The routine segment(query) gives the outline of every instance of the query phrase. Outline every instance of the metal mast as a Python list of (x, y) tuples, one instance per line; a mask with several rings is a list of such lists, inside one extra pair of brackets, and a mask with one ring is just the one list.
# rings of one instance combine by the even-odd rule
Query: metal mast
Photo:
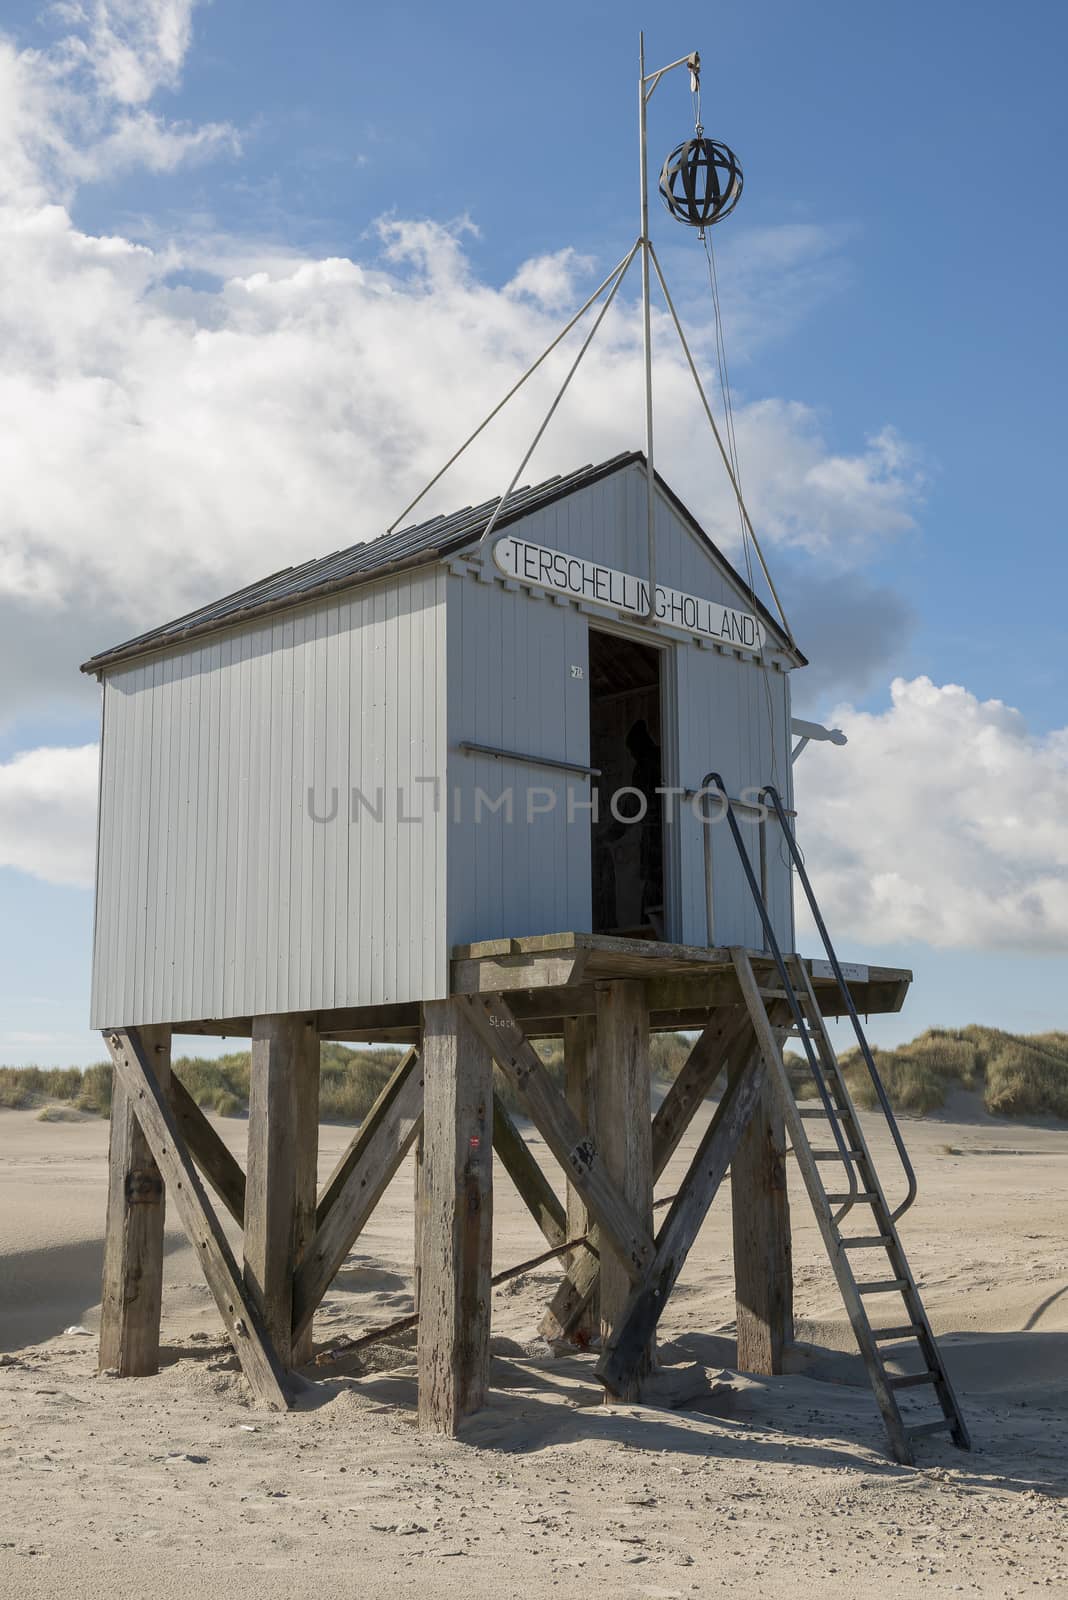
[[(649, 594), (644, 620), (656, 622), (656, 562), (655, 539), (656, 501), (652, 366), (651, 288), (655, 273), (739, 506), (744, 528), (751, 541), (790, 642), (793, 636), (746, 508), (734, 468), (702, 384), (649, 233), (649, 201), (647, 131), (647, 106), (662, 76), (680, 67), (689, 69), (692, 93), (699, 94), (700, 56), (697, 50), (647, 74), (643, 31), (639, 35), (639, 179), (640, 231), (630, 250), (505, 395), (396, 518), (388, 531), (392, 532), (471, 445), (607, 290), (607, 296), (534, 437), (488, 520), (478, 543), (479, 556), (487, 547), (521, 475), (550, 422), (613, 301), (636, 254), (640, 252), (645, 410), (647, 557)], [(670, 211), (679, 220), (703, 229), (731, 211), (741, 192), (742, 174), (736, 158), (727, 147), (702, 138), (699, 124), (696, 138), (672, 154), (681, 156), (695, 144), (701, 151), (684, 175), (681, 193), (675, 190), (678, 169), (660, 187)], [(695, 169), (712, 165), (726, 174), (728, 187), (722, 191), (718, 183), (695, 196)]]
[(645, 67), (644, 32), (639, 33), (640, 230), (644, 373), (647, 481), (646, 488), (649, 602), (647, 616), (654, 621), (656, 613), (655, 530), (655, 483), (651, 315), (651, 244), (649, 230), (647, 143), (647, 105), (660, 79), (664, 74), (681, 66), (688, 66), (693, 80), (699, 72), (700, 58), (696, 51), (646, 76)]
[(645, 402), (647, 536), (648, 551), (649, 618), (655, 617), (656, 580), (655, 565), (655, 486), (651, 324), (651, 290), (647, 150), (647, 110), (648, 96), (646, 90), (644, 32), (640, 32), (639, 42), (640, 230), (644, 374)]

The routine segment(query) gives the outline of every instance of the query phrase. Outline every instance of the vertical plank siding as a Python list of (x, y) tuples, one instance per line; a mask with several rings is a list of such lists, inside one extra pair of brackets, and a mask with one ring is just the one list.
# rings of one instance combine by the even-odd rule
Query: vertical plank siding
[[(580, 763), (589, 762), (588, 628), (617, 620), (611, 611), (558, 604), (544, 591), (466, 576), (450, 576), (448, 595), (449, 756), (448, 927), (450, 943), (568, 930), (589, 931), (592, 921), (590, 831), (580, 820), (566, 824), (568, 787), (577, 802), (589, 799), (589, 784), (574, 775), (459, 752), (462, 740)], [(676, 722), (664, 729), (664, 780), (694, 790), (709, 770), (720, 770), (734, 795), (772, 781), (790, 806), (789, 675), (728, 651), (705, 648), (674, 638), (664, 653), (665, 710)], [(521, 538), (640, 575), (646, 570), (645, 469), (636, 465), (528, 515), (514, 530)], [(658, 581), (736, 607), (748, 607), (730, 574), (664, 497), (657, 502)], [(706, 941), (702, 824), (685, 801), (667, 835), (666, 879), (672, 938), (697, 945)], [(716, 943), (761, 948), (761, 926), (726, 827), (715, 829)], [(769, 906), (776, 931), (788, 949), (793, 947), (791, 875), (769, 826)], [(475, 791), (497, 797), (512, 786), (518, 807), (512, 824), (484, 809), (478, 827), (473, 822)], [(521, 806), (531, 786), (553, 791), (556, 808), (527, 827)], [(759, 873), (759, 836), (752, 829), (752, 860)], [(570, 677), (572, 664), (584, 671), (581, 681)], [(497, 577), (488, 554), (484, 571)]]
[[(615, 616), (500, 579), (487, 555), (483, 573), (430, 566), (112, 669), (106, 674), (92, 1026), (110, 1027), (304, 1011), (442, 997), (447, 989), (447, 947), (458, 942), (591, 928), (590, 780), (579, 774), (463, 752), (463, 741), (585, 765), (590, 755), (588, 629)], [(772, 780), (790, 804), (789, 675), (734, 654), (652, 632), (664, 647), (665, 781), (694, 790), (708, 770), (720, 770), (734, 796)], [(639, 574), (645, 563), (644, 474), (638, 464), (530, 514), (517, 527), (523, 538)], [(663, 496), (658, 503), (658, 575), (662, 583), (727, 604), (747, 605), (726, 567)], [(667, 833), (669, 938), (699, 945), (706, 939), (702, 826), (684, 801)], [(717, 944), (761, 945), (759, 921), (725, 826), (714, 838)], [(793, 947), (791, 877), (769, 828), (770, 903), (776, 931)], [(309, 788), (320, 813), (338, 809), (331, 822), (315, 823), (307, 812)], [(548, 807), (527, 822), (529, 796)], [(510, 789), (514, 813), (492, 807)]]
[[(432, 787), (413, 780), (445, 773), (445, 573), (432, 568), (109, 672), (106, 679), (92, 1025), (96, 1027), (311, 1010), (439, 996), (446, 992), (444, 809), (434, 810)], [(355, 786), (375, 805), (381, 788), (383, 821), (360, 809), (352, 822), (348, 797)], [(319, 815), (329, 814), (337, 790), (337, 813), (331, 822), (313, 822), (306, 801), (311, 787)], [(398, 824), (398, 789), (419, 821)]]
[[(467, 753), (458, 748), (464, 741), (586, 765), (589, 761), (588, 621), (578, 610), (468, 576), (448, 578), (448, 711), (449, 715), (448, 934), (450, 944), (500, 937), (589, 928), (591, 912), (591, 849), (588, 823), (567, 823), (569, 789), (577, 820), (590, 814), (576, 809), (590, 800), (590, 781), (579, 774)], [(512, 796), (512, 815), (493, 807), (509, 792)], [(540, 809), (528, 825), (527, 802)]]
[[(756, 800), (756, 790), (770, 782), (776, 785), (787, 806), (792, 804), (789, 723), (789, 681), (786, 673), (764, 670), (756, 663), (730, 654), (680, 646), (677, 652), (680, 762), (680, 784), (695, 790), (709, 770), (721, 773), (732, 797)], [(762, 949), (764, 933), (726, 822), (712, 825), (712, 847), (716, 945)], [(704, 865), (704, 827), (688, 802), (680, 808), (678, 848), (681, 860), (681, 942), (701, 945), (707, 940)], [(767, 824), (768, 900), (773, 927), (786, 948), (793, 949), (792, 874), (779, 846), (777, 823)], [(759, 879), (760, 863), (759, 829), (739, 816), (755, 876)]]

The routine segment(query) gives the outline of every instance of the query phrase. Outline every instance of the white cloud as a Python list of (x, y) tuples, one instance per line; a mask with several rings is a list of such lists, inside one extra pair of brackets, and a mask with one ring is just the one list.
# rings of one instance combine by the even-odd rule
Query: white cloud
[(891, 707), (878, 714), (861, 713), (847, 705), (836, 708), (831, 719), (845, 730), (850, 742), (844, 749), (812, 744), (796, 765), (800, 837), (827, 922), (834, 932), (876, 944), (908, 939), (964, 948), (1068, 950), (1068, 727), (1043, 737), (1032, 733), (1019, 712), (997, 700), (981, 701), (963, 688), (921, 678), (893, 681)]
[[(239, 239), (136, 240), (88, 234), (74, 225), (66, 205), (77, 183), (136, 162), (160, 170), (235, 142), (227, 128), (174, 128), (149, 109), (153, 95), (177, 85), (191, 37), (192, 0), (97, 0), (59, 8), (64, 35), (47, 51), (25, 51), (0, 41), (0, 202), (0, 606), (29, 632), (45, 617), (75, 617), (80, 649), (87, 616), (106, 619), (94, 647), (150, 624), (287, 563), (377, 535), (557, 332), (564, 311), (602, 269), (568, 248), (524, 263), (503, 287), (480, 281), (464, 245), (473, 224), (389, 218), (372, 231), (362, 259), (309, 259)], [(738, 408), (738, 435), (754, 516), (770, 542), (848, 564), (876, 540), (909, 527), (918, 479), (905, 450), (888, 431), (844, 454), (828, 446), (819, 416), (800, 403), (772, 398)], [(630, 447), (641, 439), (642, 387), (635, 270), (529, 470), (533, 479)], [(728, 549), (737, 541), (736, 515), (669, 322), (657, 316), (659, 465)], [(452, 473), (420, 515), (483, 498), (507, 482), (574, 351), (575, 335)], [(826, 252), (826, 238), (790, 228), (764, 231), (752, 246), (766, 267)]]
[(98, 746), (90, 745), (76, 748), (45, 747), (20, 753), (0, 766), (0, 867), (13, 867), (51, 883), (90, 887), (94, 878), (95, 831), (98, 779)]
[(86, 21), (89, 33), (83, 46), (75, 37), (68, 41), (68, 48), (83, 56), (103, 96), (124, 104), (144, 104), (161, 87), (176, 88), (191, 39), (191, 23), (195, 0), (95, 0), (91, 5), (75, 4), (64, 8), (74, 22)]
[[(546, 306), (556, 308), (581, 304), (599, 280), (591, 277), (597, 264), (592, 257), (581, 255), (572, 248), (568, 247), (559, 251), (533, 258), (522, 264), (504, 292), (519, 296), (528, 296)], [(580, 293), (583, 283), (591, 284), (585, 293)]]
[(167, 172), (182, 162), (238, 148), (237, 134), (228, 124), (206, 124), (196, 128), (169, 122), (146, 107), (158, 91), (176, 88), (190, 41), (195, 0), (74, 0), (51, 7), (50, 16), (64, 31), (45, 49), (20, 49), (0, 35), (0, 193), (8, 203), (31, 205), (69, 196), (76, 184), (136, 166)]
[[(381, 225), (379, 261), (265, 259), (205, 291), (175, 288), (175, 269), (199, 264), (194, 253), (86, 235), (55, 205), (0, 216), (0, 262), (11, 289), (0, 306), (7, 361), (0, 385), (0, 591), (39, 604), (67, 606), (80, 595), (124, 608), (133, 622), (160, 617), (287, 562), (377, 535), (558, 330), (557, 275), (571, 265), (534, 263), (501, 290), (476, 278), (457, 229), (393, 220)], [(765, 401), (740, 409), (738, 432), (754, 516), (772, 542), (851, 560), (866, 541), (908, 527), (914, 486), (889, 435), (846, 457), (827, 450), (815, 414), (797, 402)], [(536, 478), (630, 447), (641, 437), (640, 329), (633, 304), (613, 309), (531, 471)], [(657, 374), (662, 469), (727, 545), (737, 538), (730, 497), (680, 358), (663, 356)], [(572, 354), (574, 343), (562, 349), (437, 492), (436, 510), (478, 499), (506, 483)]]
[[(152, 109), (153, 97), (177, 87), (190, 42), (193, 0), (87, 0), (54, 8), (61, 34), (47, 50), (20, 50), (0, 35), (0, 681), (0, 723), (78, 704), (76, 662), (89, 653), (276, 567), (376, 535), (555, 335), (564, 316), (606, 268), (568, 248), (524, 262), (502, 287), (480, 280), (466, 246), (474, 223), (387, 218), (370, 231), (360, 259), (315, 259), (247, 239), (204, 235), (143, 241), (84, 232), (68, 210), (79, 185), (136, 165), (159, 171), (239, 146), (229, 126), (177, 126)], [(800, 402), (765, 398), (737, 407), (737, 429), (752, 511), (769, 542), (841, 566), (910, 525), (920, 480), (907, 450), (889, 430), (844, 452), (828, 445), (823, 419)], [(0, 861), (59, 883), (91, 881), (96, 749), (31, 749), (0, 768)], [(542, 476), (631, 447), (641, 439), (642, 379), (635, 268), (529, 473)], [(659, 465), (726, 548), (736, 545), (736, 513), (669, 322), (656, 314)], [(582, 335), (559, 352), (419, 514), (482, 499), (508, 481)], [(828, 231), (786, 228), (749, 239), (766, 311), (778, 277), (823, 284), (835, 269)], [(691, 332), (707, 366), (709, 329), (695, 316)]]

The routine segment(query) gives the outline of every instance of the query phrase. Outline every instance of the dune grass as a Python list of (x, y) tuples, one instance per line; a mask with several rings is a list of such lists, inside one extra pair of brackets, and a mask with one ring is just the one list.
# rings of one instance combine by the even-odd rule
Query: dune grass
[[(322, 1120), (357, 1124), (362, 1121), (403, 1054), (399, 1049), (353, 1050), (332, 1043), (321, 1046), (320, 1113)], [(11, 1109), (67, 1105), (77, 1110), (108, 1116), (111, 1108), (112, 1064), (100, 1063), (84, 1069), (0, 1068), (0, 1108)], [(199, 1106), (225, 1116), (247, 1115), (249, 1094), (250, 1052), (241, 1050), (213, 1059), (183, 1056), (174, 1060), (173, 1069)]]
[[(998, 1117), (1053, 1117), (1068, 1121), (1068, 1032), (1021, 1036), (973, 1024), (960, 1030), (933, 1028), (893, 1050), (875, 1050), (875, 1060), (894, 1108), (919, 1116), (942, 1108), (950, 1091), (963, 1089), (979, 1093), (988, 1112)], [(363, 1120), (403, 1054), (399, 1048), (357, 1049), (326, 1043), (321, 1046), (320, 1113), (323, 1121), (356, 1124)], [(111, 1107), (112, 1069), (109, 1062), (85, 1068), (0, 1067), (0, 1108), (68, 1106), (77, 1111), (107, 1116)], [(198, 1104), (223, 1116), (243, 1116), (248, 1110), (250, 1052), (241, 1050), (213, 1059), (180, 1056), (172, 1067)], [(654, 1079), (664, 1085), (674, 1080), (688, 1055), (693, 1036), (663, 1033), (654, 1037), (651, 1050)], [(862, 1108), (876, 1105), (876, 1096), (857, 1050), (840, 1057), (851, 1093)], [(563, 1087), (564, 1067), (561, 1041), (547, 1039), (536, 1046), (554, 1082)], [(802, 1095), (808, 1091), (808, 1070), (802, 1058), (790, 1052), (786, 1062)], [(497, 1088), (512, 1114), (523, 1112), (517, 1096), (497, 1074)]]
[[(1068, 1033), (1019, 1036), (989, 1027), (971, 1025), (959, 1030), (933, 1028), (892, 1050), (873, 1049), (876, 1066), (894, 1109), (918, 1115), (942, 1109), (951, 1090), (967, 1090), (979, 1094), (988, 1113), (1001, 1117), (1051, 1117), (1068, 1120)], [(878, 1101), (858, 1050), (843, 1052), (840, 1059), (851, 1095), (860, 1107), (873, 1108)], [(787, 1059), (805, 1093), (806, 1064), (795, 1054)]]
[(102, 1063), (85, 1069), (76, 1068), (0, 1067), (0, 1109), (17, 1109), (44, 1106), (51, 1103), (68, 1105), (80, 1110), (106, 1116), (110, 1114), (111, 1100), (111, 1063)]

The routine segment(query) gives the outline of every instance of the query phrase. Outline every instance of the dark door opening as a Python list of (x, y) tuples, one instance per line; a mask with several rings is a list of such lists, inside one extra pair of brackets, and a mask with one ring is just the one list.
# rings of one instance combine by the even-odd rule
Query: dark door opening
[(656, 791), (663, 784), (662, 765), (660, 651), (632, 639), (591, 629), (589, 634), (590, 764), (599, 771), (597, 817), (592, 826), (593, 931), (651, 938), (664, 938), (664, 868), (663, 799)]

